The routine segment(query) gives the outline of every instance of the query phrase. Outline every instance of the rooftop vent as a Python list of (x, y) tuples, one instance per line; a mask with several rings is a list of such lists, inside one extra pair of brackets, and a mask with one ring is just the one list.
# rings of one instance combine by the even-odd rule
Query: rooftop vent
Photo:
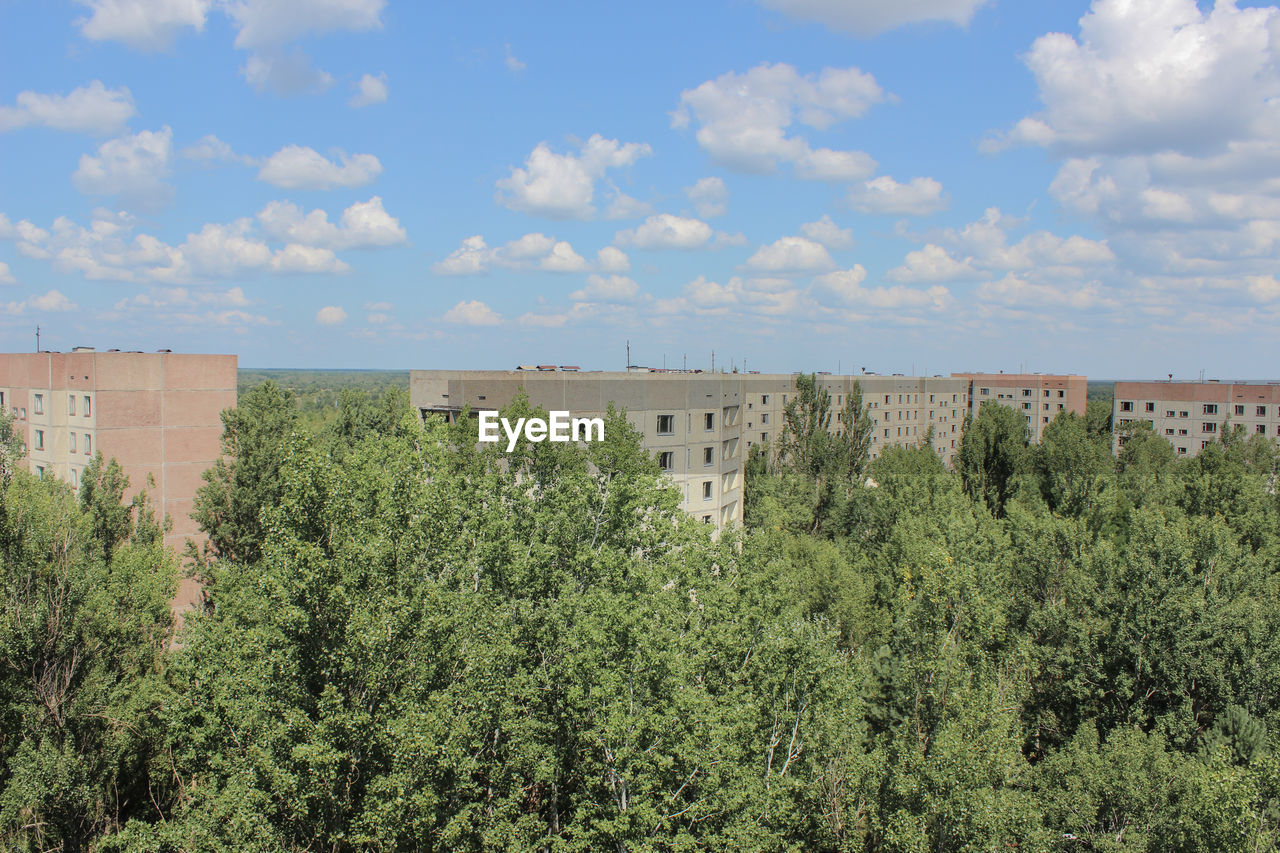
[(171, 349), (167, 348), (162, 348), (164, 349), (159, 349), (155, 352), (160, 353), (171, 353), (172, 351)]
[(95, 348), (91, 346), (76, 346), (72, 348), (72, 352), (94, 352)]

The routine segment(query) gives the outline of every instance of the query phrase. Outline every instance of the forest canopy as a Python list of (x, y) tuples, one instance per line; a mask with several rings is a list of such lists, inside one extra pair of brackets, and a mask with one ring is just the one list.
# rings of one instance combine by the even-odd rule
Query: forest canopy
[[(223, 415), (225, 460), (206, 473), (195, 514), (210, 541), (185, 562), (204, 582), (204, 601), (178, 633), (168, 605), (182, 568), (161, 545), (163, 524), (110, 460), (96, 460), (81, 490), (22, 471), (9, 422), (0, 415), (0, 662), (0, 843), (11, 850), (866, 851), (1247, 851), (1276, 849), (1280, 830), (1280, 617), (1276, 608), (1280, 525), (1275, 444), (1228, 427), (1194, 459), (1181, 459), (1143, 424), (1126, 424), (1117, 455), (1106, 413), (1061, 414), (1031, 446), (1020, 414), (989, 402), (965, 429), (952, 471), (926, 443), (871, 456), (860, 400), (836, 412), (811, 377), (788, 407), (780, 443), (748, 461), (744, 527), (718, 534), (679, 511), (680, 498), (620, 412), (610, 412), (604, 442), (476, 447), (474, 425), (417, 419), (402, 392), (344, 391), (324, 421), (304, 419), (292, 394), (268, 380)], [(540, 415), (519, 399), (502, 416)]]

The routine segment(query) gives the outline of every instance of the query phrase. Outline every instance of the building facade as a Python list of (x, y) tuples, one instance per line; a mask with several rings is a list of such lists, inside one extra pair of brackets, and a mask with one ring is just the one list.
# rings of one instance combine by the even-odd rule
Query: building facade
[(1248, 434), (1260, 434), (1280, 439), (1280, 382), (1239, 382), (1211, 380), (1207, 381), (1123, 381), (1115, 383), (1113, 422), (1115, 426), (1114, 448), (1118, 452), (1123, 438), (1121, 426), (1140, 420), (1151, 422), (1154, 432), (1169, 441), (1179, 457), (1194, 457), (1211, 442), (1218, 440), (1223, 429), (1241, 423)]
[(970, 405), (969, 414), (975, 418), (982, 403), (989, 401), (1014, 409), (1023, 414), (1027, 422), (1032, 442), (1037, 443), (1041, 440), (1044, 428), (1062, 411), (1069, 411), (1084, 417), (1087, 407), (1087, 377), (1080, 375), (953, 373), (952, 377), (967, 380)]
[(84, 470), (97, 452), (119, 463), (130, 480), (129, 498), (145, 487), (156, 511), (168, 515), (174, 525), (165, 538), (165, 545), (180, 551), (187, 538), (203, 538), (190, 515), (203, 473), (220, 457), (221, 411), (236, 404), (237, 356), (127, 352), (79, 348), (69, 353), (0, 354), (0, 404), (14, 416), (14, 429), (26, 445), (25, 465), (39, 476), (55, 476), (78, 488)]
[[(506, 406), (523, 390), (534, 407), (570, 412), (575, 417), (597, 417), (613, 404), (643, 436), (642, 443), (681, 491), (684, 511), (718, 528), (742, 522), (742, 491), (746, 457), (753, 445), (775, 446), (783, 428), (785, 407), (796, 393), (796, 374), (737, 374), (634, 370), (620, 373), (541, 369), (506, 371), (411, 371), (410, 401), (423, 418), (435, 413), (453, 421), (466, 409), (473, 414)], [(861, 386), (865, 410), (872, 421), (872, 457), (892, 446), (917, 445), (932, 433), (932, 447), (948, 465), (957, 447), (967, 405), (967, 383), (959, 379), (938, 378), (818, 375), (818, 382), (831, 396), (834, 429), (844, 429), (836, 418), (857, 381)]]

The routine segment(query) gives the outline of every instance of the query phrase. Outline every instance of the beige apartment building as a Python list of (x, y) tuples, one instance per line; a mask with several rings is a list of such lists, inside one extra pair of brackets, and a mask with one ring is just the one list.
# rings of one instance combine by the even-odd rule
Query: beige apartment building
[(967, 380), (970, 405), (969, 414), (975, 418), (982, 403), (989, 401), (1017, 410), (1024, 415), (1029, 428), (1031, 440), (1036, 443), (1041, 440), (1044, 428), (1062, 411), (1070, 411), (1084, 417), (1087, 407), (1087, 377), (1081, 375), (952, 373), (951, 377)]
[(1239, 382), (1211, 380), (1207, 381), (1124, 381), (1115, 383), (1113, 423), (1116, 427), (1114, 447), (1117, 453), (1121, 445), (1120, 427), (1136, 420), (1150, 421), (1156, 434), (1165, 437), (1173, 446), (1178, 457), (1193, 457), (1210, 443), (1218, 439), (1225, 425), (1242, 424), (1248, 433), (1280, 438), (1280, 382)]
[[(180, 552), (187, 538), (202, 539), (190, 515), (202, 473), (220, 457), (221, 411), (236, 404), (237, 356), (105, 351), (82, 347), (67, 353), (0, 354), (0, 405), (14, 415), (14, 428), (27, 447), (25, 463), (34, 474), (58, 477), (78, 489), (83, 471), (97, 451), (119, 463), (130, 480), (129, 497), (146, 488), (157, 511), (168, 515), (174, 524), (164, 543)], [(148, 474), (156, 485), (147, 485)]]
[[(523, 390), (533, 405), (549, 411), (567, 411), (577, 418), (603, 416), (611, 402), (643, 436), (643, 449), (652, 453), (682, 493), (682, 509), (718, 529), (742, 522), (742, 492), (746, 455), (755, 444), (775, 446), (783, 428), (785, 407), (795, 394), (795, 374), (730, 374), (635, 369), (624, 372), (591, 372), (547, 367), (509, 371), (411, 371), (410, 403), (424, 417), (435, 413), (454, 421), (461, 413), (498, 410)], [(968, 384), (960, 379), (865, 375), (844, 377), (820, 373), (818, 380), (831, 396), (833, 413), (841, 411), (856, 382), (861, 383), (865, 408), (872, 421), (871, 456), (876, 456), (890, 446), (917, 445), (933, 430), (932, 447), (950, 465), (968, 406)], [(843, 429), (833, 414), (833, 429)]]

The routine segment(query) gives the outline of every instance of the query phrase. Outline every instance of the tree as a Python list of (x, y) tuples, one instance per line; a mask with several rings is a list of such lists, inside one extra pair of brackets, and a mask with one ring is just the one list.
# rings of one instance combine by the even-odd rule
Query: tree
[(1043, 431), (1041, 442), (1031, 454), (1042, 494), (1051, 510), (1076, 517), (1097, 519), (1102, 493), (1114, 477), (1115, 459), (1112, 455), (1108, 439), (1090, 433), (1085, 420), (1072, 412), (1063, 410)]
[(1026, 463), (1029, 432), (1025, 418), (1020, 412), (992, 401), (982, 402), (977, 418), (967, 417), (956, 459), (956, 466), (961, 475), (966, 492), (974, 498), (984, 501), (994, 514), (1003, 517), (1006, 504), (1017, 488), (1017, 476), (1023, 471)]
[(192, 516), (208, 536), (213, 555), (225, 559), (251, 563), (261, 556), (264, 536), (261, 515), (264, 508), (277, 505), (282, 494), (279, 475), (288, 440), (297, 432), (297, 414), (291, 393), (270, 380), (242, 395), (236, 408), (227, 409), (222, 414), (223, 429), (222, 446), (226, 458), (218, 460), (203, 476), (206, 484), (197, 491)]

